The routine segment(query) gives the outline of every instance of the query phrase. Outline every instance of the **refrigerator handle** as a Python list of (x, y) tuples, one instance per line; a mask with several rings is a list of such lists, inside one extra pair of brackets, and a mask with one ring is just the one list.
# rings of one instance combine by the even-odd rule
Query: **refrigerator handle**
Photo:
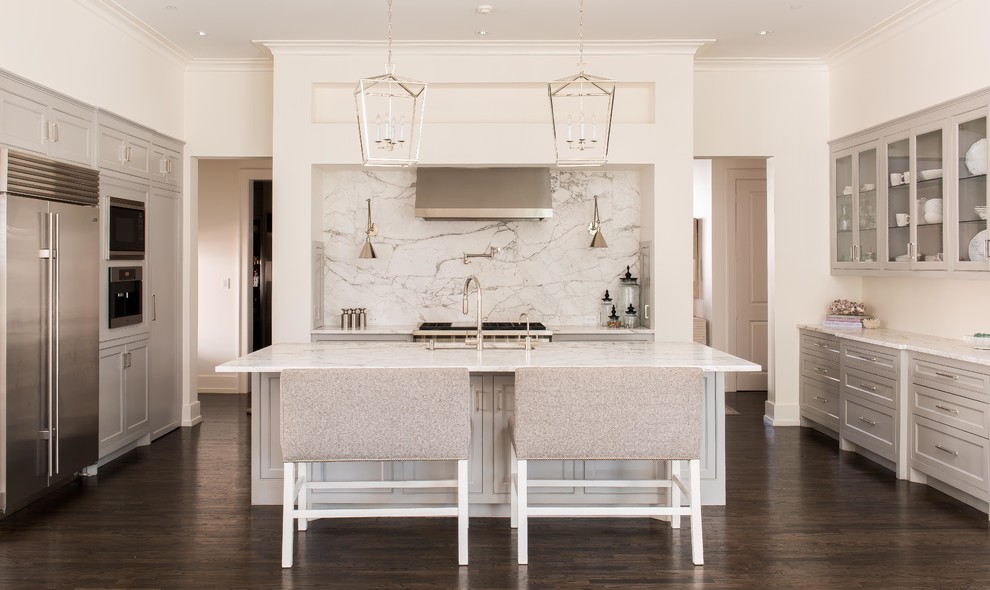
[(51, 369), (54, 386), (54, 402), (52, 408), (52, 413), (54, 420), (50, 424), (52, 435), (54, 475), (60, 473), (60, 360), (60, 286), (60, 218), (58, 213), (53, 213), (53, 237), (52, 261), (54, 268), (54, 296), (52, 300), (53, 330), (53, 338), (52, 342), (54, 361)]
[(54, 325), (55, 271), (55, 258), (54, 213), (48, 212), (46, 221), (47, 241), (47, 249), (41, 252), (41, 257), (48, 261), (47, 328), (47, 368), (46, 391), (46, 425), (44, 437), (47, 441), (47, 453), (48, 475), (51, 478), (54, 474), (53, 468), (54, 464), (53, 430), (52, 432), (53, 419), (54, 389), (53, 367), (55, 360), (55, 329)]

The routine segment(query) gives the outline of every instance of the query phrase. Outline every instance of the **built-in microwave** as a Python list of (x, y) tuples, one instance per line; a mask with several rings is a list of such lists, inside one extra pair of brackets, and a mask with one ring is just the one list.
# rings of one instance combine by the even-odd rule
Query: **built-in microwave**
[(143, 260), (145, 256), (145, 206), (143, 202), (109, 196), (107, 209), (108, 249), (108, 259), (113, 260)]

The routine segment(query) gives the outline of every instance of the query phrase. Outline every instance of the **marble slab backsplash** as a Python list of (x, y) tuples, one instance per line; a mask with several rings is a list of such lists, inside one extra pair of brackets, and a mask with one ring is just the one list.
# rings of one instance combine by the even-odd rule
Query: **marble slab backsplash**
[[(623, 171), (553, 171), (550, 178), (554, 215), (543, 221), (426, 221), (414, 216), (416, 170), (378, 170), (358, 169), (325, 171), (323, 177), (325, 264), (324, 305), (327, 326), (335, 326), (342, 307), (366, 307), (369, 325), (417, 324), (422, 321), (472, 322), (476, 316), (476, 294), (471, 290), (469, 316), (462, 315), (462, 289), (466, 278), (474, 274), (483, 287), (483, 314), (485, 321), (515, 321), (526, 311), (532, 320), (552, 325), (585, 325), (598, 319), (604, 290), (609, 289), (616, 300), (619, 279), (630, 265), (634, 276), (638, 276), (641, 201), (639, 173)], [(358, 259), (365, 236), (368, 197), (372, 199), (372, 217), (380, 232), (372, 240), (378, 259)], [(592, 220), (596, 193), (607, 249), (592, 249), (588, 226)], [(491, 246), (501, 250), (492, 258), (473, 258), (465, 265), (464, 253), (485, 253)]]

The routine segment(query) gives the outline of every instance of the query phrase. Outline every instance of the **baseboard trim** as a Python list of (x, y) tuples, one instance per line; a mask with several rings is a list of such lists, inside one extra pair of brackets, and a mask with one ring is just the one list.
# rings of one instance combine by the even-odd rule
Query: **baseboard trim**
[(202, 417), (200, 409), (200, 403), (198, 400), (192, 403), (184, 405), (182, 409), (182, 427), (191, 427), (202, 422)]
[(227, 374), (201, 374), (197, 376), (197, 391), (203, 393), (242, 393), (238, 377), (239, 374), (233, 373)]
[(796, 404), (776, 404), (768, 399), (765, 403), (765, 411), (764, 422), (774, 427), (781, 426), (801, 426), (800, 413), (800, 406)]

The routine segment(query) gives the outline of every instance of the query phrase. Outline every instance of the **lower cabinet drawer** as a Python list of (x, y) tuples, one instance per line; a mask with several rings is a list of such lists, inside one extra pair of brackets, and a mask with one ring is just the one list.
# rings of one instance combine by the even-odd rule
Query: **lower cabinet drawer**
[(801, 372), (803, 376), (813, 377), (838, 384), (840, 375), (840, 371), (838, 362), (828, 360), (808, 354), (801, 354)]
[(884, 407), (856, 396), (843, 394), (841, 402), (840, 429), (840, 436), (891, 461), (896, 461), (896, 422), (893, 409)]
[(911, 419), (912, 431), (912, 446), (910, 454), (911, 466), (916, 469), (983, 500), (988, 500), (988, 440), (916, 415)]
[(844, 394), (850, 391), (855, 395), (875, 402), (889, 408), (896, 408), (896, 389), (896, 379), (877, 375), (851, 367), (843, 366), (841, 373), (841, 385)]
[(912, 406), (911, 411), (915, 414), (984, 438), (990, 436), (990, 415), (988, 415), (988, 406), (986, 402), (972, 399), (937, 390), (918, 384), (910, 384)]
[(838, 386), (833, 383), (825, 383), (806, 377), (802, 377), (800, 392), (800, 406), (802, 416), (817, 423), (825, 426), (835, 431), (839, 431), (839, 403)]

